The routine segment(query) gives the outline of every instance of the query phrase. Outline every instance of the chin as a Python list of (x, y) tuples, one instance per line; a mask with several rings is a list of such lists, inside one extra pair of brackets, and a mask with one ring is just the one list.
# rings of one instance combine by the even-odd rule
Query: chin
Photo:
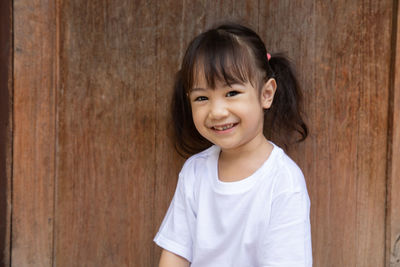
[(240, 147), (240, 145), (234, 144), (226, 144), (220, 143), (218, 144), (219, 143), (215, 144), (221, 148), (221, 150), (228, 150), (235, 149), (239, 147)]

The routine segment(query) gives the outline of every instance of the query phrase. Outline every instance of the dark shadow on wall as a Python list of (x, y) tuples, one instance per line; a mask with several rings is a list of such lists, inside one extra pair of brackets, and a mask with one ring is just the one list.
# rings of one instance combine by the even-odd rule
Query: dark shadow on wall
[(11, 240), (10, 229), (10, 212), (8, 203), (9, 203), (10, 194), (8, 194), (7, 189), (11, 182), (11, 140), (12, 142), (11, 134), (12, 128), (11, 120), (12, 112), (12, 96), (11, 98), (12, 86), (12, 0), (2, 0), (0, 3), (0, 266), (10, 266), (10, 244)]

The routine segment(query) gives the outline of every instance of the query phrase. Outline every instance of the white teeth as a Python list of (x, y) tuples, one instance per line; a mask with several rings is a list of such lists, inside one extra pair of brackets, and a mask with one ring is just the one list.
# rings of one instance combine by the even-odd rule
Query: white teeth
[(233, 122), (232, 124), (228, 124), (223, 126), (214, 126), (213, 128), (220, 131), (226, 130), (232, 128), (234, 126)]

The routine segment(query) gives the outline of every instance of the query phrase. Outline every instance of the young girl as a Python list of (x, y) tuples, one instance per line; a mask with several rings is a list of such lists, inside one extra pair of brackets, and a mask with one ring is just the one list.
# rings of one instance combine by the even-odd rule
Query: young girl
[(191, 42), (184, 57), (181, 69), (177, 75), (173, 100), (173, 109), (177, 146), (180, 152), (193, 155), (185, 163), (179, 175), (176, 192), (160, 228), (154, 240), (163, 249), (159, 267), (191, 266), (196, 267), (259, 267), (263, 266), (308, 267), (312, 265), (309, 211), (310, 203), (303, 174), (297, 165), (276, 145), (266, 139), (273, 137), (275, 142), (287, 146), (295, 133), (300, 141), (307, 137), (307, 128), (300, 114), (300, 90), (288, 60), (280, 54), (269, 54), (259, 36), (252, 30), (238, 24), (226, 24), (202, 33)]

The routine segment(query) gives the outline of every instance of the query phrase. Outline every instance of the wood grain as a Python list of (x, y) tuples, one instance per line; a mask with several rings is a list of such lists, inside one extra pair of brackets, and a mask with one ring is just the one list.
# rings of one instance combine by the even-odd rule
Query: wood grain
[(147, 1), (139, 4), (131, 1), (60, 1), (60, 88), (57, 93), (58, 103), (56, 218), (55, 258), (58, 266), (154, 266), (152, 254), (154, 182), (156, 157), (155, 152), (156, 74), (157, 76), (155, 34), (155, 1)]
[(301, 83), (304, 87), (306, 111), (311, 133), (307, 141), (290, 152), (303, 170), (307, 179), (312, 205), (312, 230), (314, 262), (315, 266), (382, 266), (384, 261), (385, 211), (385, 185), (387, 135), (388, 93), (389, 83), (388, 78), (390, 54), (391, 14), (391, 1), (370, 2), (366, 1), (336, 1), (332, 2), (320, 1), (279, 1), (279, 4), (266, 3), (264, 13), (266, 22), (263, 26), (265, 39), (272, 52), (283, 50), (297, 63)]
[(389, 150), (388, 157), (388, 171), (387, 222), (386, 226), (387, 232), (387, 258), (386, 267), (400, 267), (400, 183), (400, 41), (400, 20), (399, 13), (400, 7), (397, 3), (397, 14), (393, 17), (396, 19), (394, 22), (393, 40), (395, 41), (393, 49), (393, 59), (394, 63), (392, 72), (391, 72), (393, 84), (390, 96), (389, 103), (391, 110), (389, 120), (391, 128), (390, 142), (388, 146)]
[(52, 266), (53, 229), (54, 187), (55, 164), (54, 157), (56, 140), (55, 139), (55, 111), (56, 107), (55, 94), (55, 46), (56, 42), (55, 15), (54, 1), (38, 0), (31, 1), (17, 0), (14, 3), (14, 120), (13, 149), (12, 236), (12, 253), (11, 258), (12, 266)]
[[(0, 222), (0, 246), (6, 263), (16, 266), (157, 266), (160, 250), (152, 241), (174, 193), (178, 173), (183, 162), (173, 149), (169, 108), (174, 74), (178, 69), (187, 45), (193, 37), (212, 25), (224, 21), (236, 21), (250, 26), (260, 33), (270, 52), (285, 51), (296, 63), (301, 84), (304, 88), (307, 119), (311, 132), (307, 141), (292, 148), (289, 153), (301, 167), (306, 177), (312, 204), (312, 229), (314, 266), (329, 267), (344, 266), (384, 266), (385, 254), (387, 267), (399, 267), (400, 241), (400, 123), (399, 43), (394, 44), (396, 57), (390, 82), (390, 68), (393, 1), (340, 0), (336, 1), (249, 1), (222, 0), (218, 1), (155, 1), (77, 1), (14, 0), (14, 51), (0, 57), (14, 65), (14, 83), (11, 79), (10, 65), (1, 65), (0, 118), (0, 142), (13, 138), (12, 149), (9, 141), (0, 144), (0, 214), (10, 219), (10, 201), (12, 201), (12, 244), (7, 240), (11, 227), (9, 219)], [(1, 23), (5, 19), (3, 5), (10, 5), (11, 1), (1, 1)], [(10, 30), (10, 26), (2, 23), (0, 29)], [(13, 114), (9, 113), (14, 93)]]
[[(185, 21), (186, 7), (184, 1), (180, 2), (174, 1), (157, 1), (157, 14), (156, 49), (157, 64), (156, 77), (156, 105), (157, 107), (155, 115), (157, 132), (155, 141), (156, 150), (154, 194), (153, 225), (152, 233), (154, 237), (166, 212), (175, 190), (178, 173), (183, 161), (175, 151), (172, 136), (172, 119), (170, 115), (170, 104), (175, 72), (178, 70), (180, 64), (179, 59), (181, 59), (184, 53), (183, 48), (187, 40), (185, 28), (193, 25)], [(157, 266), (159, 259), (161, 249), (153, 243), (152, 252), (153, 262), (153, 266)], [(168, 10), (171, 12), (162, 12)], [(198, 21), (194, 19), (191, 21)]]
[(0, 266), (9, 266), (10, 262), (11, 221), (11, 184), (12, 162), (12, 0), (0, 1), (0, 76), (0, 219)]

